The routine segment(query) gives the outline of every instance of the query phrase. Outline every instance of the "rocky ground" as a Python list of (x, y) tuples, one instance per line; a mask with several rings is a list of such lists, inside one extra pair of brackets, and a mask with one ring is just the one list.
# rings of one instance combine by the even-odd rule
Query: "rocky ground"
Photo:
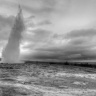
[(30, 66), (23, 67), (19, 69), (11, 69), (1, 68), (0, 71), (0, 96), (96, 96), (96, 69), (92, 68), (88, 68), (78, 67), (70, 66), (64, 65), (66, 66), (52, 65), (44, 65), (40, 64), (40, 65), (33, 64)]

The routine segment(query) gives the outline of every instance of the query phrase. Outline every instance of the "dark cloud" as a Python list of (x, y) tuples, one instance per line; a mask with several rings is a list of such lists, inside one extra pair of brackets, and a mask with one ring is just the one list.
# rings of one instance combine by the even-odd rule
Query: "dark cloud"
[(83, 37), (79, 38), (80, 37), (76, 38), (75, 38), (70, 41), (71, 44), (74, 45), (82, 45), (89, 42), (89, 38), (81, 38)]
[[(95, 38), (96, 37), (95, 34), (96, 36), (95, 30), (91, 29), (87, 30), (79, 30), (79, 32), (77, 31), (73, 31), (72, 30), (73, 34), (71, 32), (67, 34), (67, 38), (66, 40), (66, 38), (63, 37), (66, 37), (66, 35), (61, 35), (63, 36), (56, 34), (54, 34), (50, 40), (50, 42), (46, 42), (46, 44), (42, 46), (39, 47), (39, 46), (35, 49), (34, 50), (34, 55), (33, 53), (26, 57), (26, 58), (30, 59), (34, 59), (32, 58), (39, 60), (61, 60), (59, 61), (68, 60), (81, 60), (96, 59), (96, 49), (93, 50), (92, 47), (93, 49), (96, 45)], [(55, 39), (57, 39), (55, 40), (62, 39), (60, 40), (65, 39), (65, 41), (68, 39), (69, 39), (71, 40), (66, 44), (65, 43), (62, 45), (58, 45), (60, 44), (54, 45), (56, 44), (52, 43), (54, 38)], [(39, 39), (44, 36), (37, 37), (40, 38), (38, 39), (42, 41), (42, 39)], [(42, 35), (38, 32), (37, 30), (37, 34), (40, 35)], [(45, 36), (46, 38), (47, 33)], [(92, 33), (92, 34), (90, 33), (91, 31)]]
[(40, 1), (36, 0), (27, 0), (29, 1), (23, 0), (23, 2), (21, 1), (23, 9), (25, 9), (27, 11), (37, 14), (43, 14), (43, 15), (47, 13), (47, 14), (54, 11), (56, 3), (57, 3), (56, 0), (38, 0)]
[(46, 20), (43, 21), (38, 23), (37, 25), (41, 26), (45, 25), (49, 25), (53, 23), (50, 22), (52, 21)]
[(51, 33), (51, 32), (44, 29), (36, 29), (29, 32), (33, 34), (25, 34), (24, 38), (27, 40), (29, 39), (29, 41), (31, 41), (35, 43), (40, 42), (46, 42), (46, 41), (50, 35)]
[(8, 40), (9, 35), (11, 30), (9, 29), (11, 28), (6, 27), (8, 28), (2, 29), (0, 31), (0, 38), (1, 42), (3, 40)]
[(85, 37), (91, 37), (96, 36), (96, 30), (94, 29), (87, 29), (85, 30), (77, 30), (69, 32), (65, 37), (66, 38), (72, 38)]
[(34, 35), (33, 40), (36, 42), (40, 41), (41, 43), (44, 39), (45, 42), (48, 36), (49, 38), (50, 33), (51, 32), (43, 29), (35, 29), (37, 30), (33, 30)]
[(23, 42), (28, 41), (26, 42), (30, 42), (30, 44), (26, 46), (23, 47), (26, 48), (33, 50), (31, 49), (37, 48), (42, 45), (47, 43), (50, 37), (51, 33), (50, 31), (43, 29), (38, 29), (40, 28), (30, 31), (30, 34), (26, 33), (23, 35)]
[[(32, 54), (30, 54), (27, 56), (25, 57), (29, 60), (35, 59), (38, 60), (51, 60), (52, 61), (54, 60), (57, 61), (55, 60), (60, 61), (68, 60), (75, 59), (82, 58), (81, 54), (78, 53), (81, 51), (77, 52), (71, 52), (73, 53), (69, 52), (70, 53), (64, 52), (62, 49), (62, 52), (59, 48), (57, 51), (51, 51), (47, 50), (45, 51), (37, 50), (39, 51), (35, 50), (36, 52)], [(54, 50), (56, 50), (55, 48)]]
[(6, 17), (0, 15), (0, 40), (7, 40), (11, 30), (12, 25), (13, 27), (14, 19), (16, 17), (12, 16)]
[(6, 27), (7, 26), (11, 26), (12, 27), (14, 20), (15, 17), (13, 16), (5, 17), (0, 15), (0, 29)]
[(60, 49), (58, 48), (59, 49), (53, 48), (55, 49), (48, 49), (50, 50), (46, 49), (45, 51), (43, 47), (42, 50), (37, 50), (39, 51), (35, 50), (36, 52), (33, 54), (29, 55), (28, 59), (30, 60), (34, 58), (34, 59), (41, 60), (39, 59), (44, 60), (58, 60), (62, 61), (67, 60), (77, 60), (75, 59), (79, 60), (77, 59), (81, 60), (92, 59), (92, 58), (96, 59), (96, 53), (92, 54), (89, 54), (94, 52), (95, 51), (91, 51), (90, 48), (82, 47), (78, 48), (80, 47), (76, 47), (68, 46), (66, 48), (62, 47), (62, 51), (60, 47)]
[(31, 59), (44, 60), (54, 60), (58, 59), (58, 56), (50, 52), (46, 51), (45, 52), (43, 51), (39, 52), (41, 51), (37, 51), (34, 55), (31, 54), (26, 57), (27, 59), (31, 60)]
[[(39, 59), (44, 59), (48, 60), (49, 59), (60, 60), (69, 59), (67, 60), (76, 59), (86, 59), (91, 58), (91, 59), (96, 57), (96, 47), (95, 49), (96, 43), (96, 29), (88, 29), (93, 27), (96, 21), (96, 9), (96, 1), (94, 0), (21, 0), (19, 1), (22, 6), (23, 11), (24, 13), (25, 18), (26, 17), (25, 15), (31, 15), (26, 21), (25, 19), (26, 25), (29, 29), (27, 31), (24, 36), (23, 41), (31, 44), (24, 44), (27, 45), (23, 47), (26, 49), (30, 49), (30, 53), (27, 57), (30, 59), (34, 58)], [(8, 35), (10, 32), (11, 27), (14, 19), (14, 17), (10, 16), (11, 17), (6, 17), (0, 16), (0, 40), (6, 40), (8, 39)], [(5, 8), (9, 8), (9, 11), (6, 13), (10, 12), (10, 9), (12, 9), (11, 14), (15, 13), (16, 10), (13, 12), (14, 9), (17, 9), (17, 1), (15, 0), (4, 0), (5, 3), (6, 1), (4, 9), (1, 7), (2, 10), (8, 10)], [(46, 27), (45, 25), (51, 25)], [(9, 2), (8, 4), (7, 6), (7, 2)], [(2, 3), (1, 1), (0, 5)], [(1, 44), (2, 46), (2, 41)]]
[(37, 21), (39, 20), (35, 21), (35, 17), (33, 16), (29, 16), (31, 17), (28, 17), (25, 21), (26, 26), (33, 28), (38, 27), (40, 27), (44, 26), (42, 27), (50, 25), (53, 23), (49, 20), (46, 20), (48, 19)]

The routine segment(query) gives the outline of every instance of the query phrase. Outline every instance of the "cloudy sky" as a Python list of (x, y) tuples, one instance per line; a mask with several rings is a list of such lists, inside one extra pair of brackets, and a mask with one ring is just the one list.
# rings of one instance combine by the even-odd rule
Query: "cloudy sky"
[(32, 60), (50, 60), (54, 61), (73, 60), (96, 60), (96, 11), (96, 0), (0, 0), (0, 56), (2, 56), (2, 50), (7, 43), (8, 39), (12, 26), (13, 26), (15, 17), (18, 11), (18, 4), (21, 4), (23, 11), (23, 15), (26, 28), (25, 32), (22, 35), (22, 39), (20, 48), (21, 50), (21, 59)]

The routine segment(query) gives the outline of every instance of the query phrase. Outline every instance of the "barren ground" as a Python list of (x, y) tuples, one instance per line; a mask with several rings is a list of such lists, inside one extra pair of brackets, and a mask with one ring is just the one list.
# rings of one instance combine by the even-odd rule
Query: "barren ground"
[(53, 65), (49, 66), (32, 64), (31, 66), (22, 67), (21, 69), (5, 69), (1, 68), (0, 71), (0, 96), (96, 96), (96, 69), (91, 68), (87, 68), (77, 67), (69, 66), (65, 65), (65, 66)]

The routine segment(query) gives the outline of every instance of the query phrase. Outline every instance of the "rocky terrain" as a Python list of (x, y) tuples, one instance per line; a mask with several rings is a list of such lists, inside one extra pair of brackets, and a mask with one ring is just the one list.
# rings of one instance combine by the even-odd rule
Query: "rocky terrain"
[(40, 65), (36, 64), (31, 64), (30, 66), (26, 64), (26, 66), (15, 69), (10, 67), (11, 68), (0, 68), (0, 96), (96, 96), (96, 69), (94, 68), (86, 68), (75, 66), (62, 65), (62, 66), (57, 65), (53, 65), (41, 64)]

